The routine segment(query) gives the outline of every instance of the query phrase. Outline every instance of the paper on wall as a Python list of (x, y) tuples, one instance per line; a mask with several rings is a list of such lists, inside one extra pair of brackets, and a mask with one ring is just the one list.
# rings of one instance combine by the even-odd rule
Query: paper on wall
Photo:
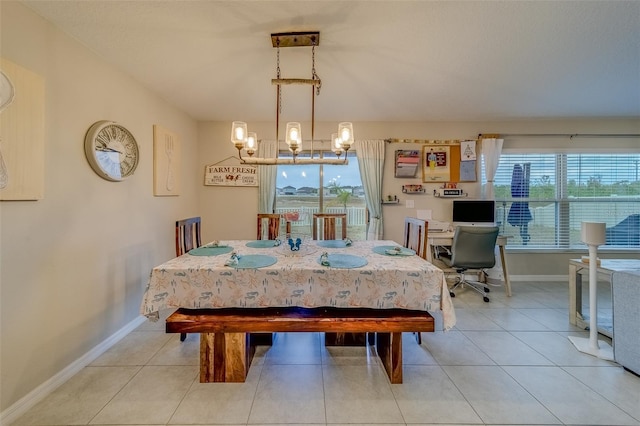
[(416, 213), (418, 219), (427, 220), (433, 219), (432, 218), (432, 210), (428, 209), (418, 209)]
[(460, 145), (461, 161), (467, 161), (476, 160), (476, 141), (472, 140), (462, 141), (461, 140)]

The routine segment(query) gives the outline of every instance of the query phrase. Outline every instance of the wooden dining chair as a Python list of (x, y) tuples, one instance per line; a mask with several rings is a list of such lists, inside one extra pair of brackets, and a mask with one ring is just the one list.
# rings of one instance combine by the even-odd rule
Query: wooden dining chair
[[(195, 248), (201, 247), (201, 217), (193, 217), (176, 221), (175, 242), (176, 252), (176, 256), (180, 256)], [(186, 338), (186, 333), (180, 333), (180, 341), (184, 341)]]
[[(313, 216), (312, 236), (313, 240), (319, 239), (319, 224), (321, 225), (322, 231), (322, 239), (325, 240), (346, 239), (347, 235), (347, 213), (315, 213)], [(336, 230), (338, 221), (341, 221), (341, 236), (338, 238)]]
[[(403, 246), (414, 250), (416, 254), (426, 260), (427, 256), (427, 251), (428, 223), (426, 220), (410, 217), (405, 217), (404, 227)], [(421, 332), (415, 332), (416, 337), (418, 344), (421, 344)]]
[(201, 217), (192, 217), (185, 219), (176, 221), (175, 241), (176, 245), (176, 256), (180, 256), (193, 249), (201, 246)]
[(428, 221), (412, 217), (405, 217), (404, 227), (403, 246), (416, 251), (416, 254), (425, 259), (427, 259), (428, 229)]
[(262, 239), (273, 240), (277, 239), (280, 233), (280, 228), (281, 214), (275, 214), (257, 213), (257, 239), (260, 240)]

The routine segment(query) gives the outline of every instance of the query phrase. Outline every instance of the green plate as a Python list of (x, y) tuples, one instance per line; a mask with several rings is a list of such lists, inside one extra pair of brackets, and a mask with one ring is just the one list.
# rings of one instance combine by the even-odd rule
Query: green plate
[(275, 240), (253, 240), (255, 241), (250, 241), (246, 243), (247, 248), (248, 247), (255, 248), (268, 248), (275, 247)]
[(234, 268), (239, 269), (253, 269), (265, 267), (273, 265), (277, 262), (277, 258), (273, 256), (254, 254), (247, 255), (241, 255), (238, 261), (238, 265), (234, 266)]
[(215, 256), (227, 253), (230, 253), (234, 248), (229, 246), (221, 247), (213, 247), (203, 246), (198, 248), (190, 250), (188, 253), (195, 256)]
[[(328, 254), (329, 268), (347, 269), (358, 268), (367, 265), (368, 261), (363, 257), (353, 255), (343, 254)], [(321, 258), (318, 258), (317, 263), (322, 264)]]
[(318, 246), (328, 248), (343, 248), (347, 247), (346, 242), (343, 240), (320, 240), (316, 242)]
[[(381, 246), (377, 246), (372, 249), (375, 253), (383, 255), (392, 256), (412, 256), (416, 254), (414, 250), (407, 248), (398, 246), (388, 245)], [(395, 250), (400, 247), (399, 251)]]

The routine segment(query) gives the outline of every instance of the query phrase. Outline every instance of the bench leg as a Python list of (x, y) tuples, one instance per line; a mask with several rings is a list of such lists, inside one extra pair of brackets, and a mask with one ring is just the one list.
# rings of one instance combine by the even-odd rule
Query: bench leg
[(334, 332), (325, 332), (325, 346), (366, 346), (367, 342), (366, 333)]
[(256, 347), (250, 344), (250, 335), (247, 333), (201, 333), (200, 338), (200, 383), (221, 382), (244, 382), (246, 378)]
[(377, 352), (392, 384), (401, 384), (403, 380), (402, 371), (402, 332), (386, 333), (377, 332), (376, 335), (376, 346)]

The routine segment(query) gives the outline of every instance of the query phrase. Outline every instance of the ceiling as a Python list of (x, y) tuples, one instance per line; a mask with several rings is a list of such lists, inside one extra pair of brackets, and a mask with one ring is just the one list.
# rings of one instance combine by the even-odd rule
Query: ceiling
[[(112, 1), (94, 0), (38, 1), (26, 0), (22, 2), (115, 66), (198, 120), (272, 121), (275, 117), (275, 89), (270, 80), (276, 76), (276, 51), (271, 44), (270, 33), (311, 30), (320, 32), (320, 44), (316, 50), (316, 70), (323, 84), (316, 102), (316, 121), (457, 121), (607, 117), (640, 117), (640, 1), (197, 1)], [(298, 47), (281, 49), (281, 69), (283, 78), (311, 78), (311, 49)], [(284, 92), (283, 118), (310, 111), (310, 90), (288, 85)]]

